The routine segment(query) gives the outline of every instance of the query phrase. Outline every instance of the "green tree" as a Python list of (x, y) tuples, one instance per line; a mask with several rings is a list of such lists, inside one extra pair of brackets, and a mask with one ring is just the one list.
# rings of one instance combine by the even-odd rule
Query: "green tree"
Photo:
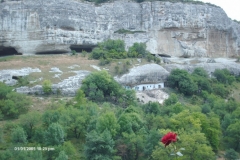
[(138, 56), (143, 57), (144, 57), (146, 56), (148, 52), (146, 50), (146, 44), (142, 43), (134, 43), (133, 46), (129, 47), (128, 52), (128, 57), (135, 57), (137, 52), (137, 56), (140, 57)]
[(56, 110), (46, 110), (42, 116), (42, 120), (44, 125), (48, 127), (51, 123), (58, 123), (61, 115), (60, 116), (60, 112)]
[[(86, 96), (95, 101), (112, 100), (113, 97), (112, 96), (118, 97), (119, 99), (125, 95), (121, 94), (125, 91), (124, 90), (109, 74), (105, 71), (98, 71), (100, 72), (95, 72), (86, 77), (83, 81), (81, 89), (83, 90)], [(128, 93), (126, 92), (125, 92), (126, 94)], [(130, 95), (129, 97), (131, 97)]]
[(78, 89), (76, 94), (75, 98), (77, 102), (77, 103), (81, 104), (85, 104), (86, 102), (86, 100), (84, 92), (80, 89)]
[(24, 130), (22, 129), (24, 128), (18, 127), (16, 129), (15, 127), (12, 131), (11, 138), (12, 138), (12, 142), (15, 143), (27, 143), (27, 136)]
[(88, 112), (85, 107), (84, 109), (82, 106), (81, 110), (76, 108), (70, 107), (61, 112), (62, 113), (59, 121), (62, 126), (64, 126), (64, 127), (70, 137), (72, 134), (76, 137), (74, 138), (80, 138), (81, 136), (85, 136), (88, 123), (88, 122), (90, 119), (90, 117)]
[(26, 97), (26, 95), (20, 94), (15, 92), (11, 92), (6, 95), (6, 100), (4, 101), (0, 101), (1, 104), (0, 105), (2, 112), (5, 116), (5, 117), (16, 118), (21, 114), (26, 113), (28, 111), (30, 104), (31, 106), (31, 102), (30, 98)]
[(7, 86), (7, 85), (2, 82), (0, 82), (0, 100), (6, 98), (6, 95), (12, 91), (12, 87)]
[(43, 92), (46, 94), (50, 94), (52, 91), (52, 84), (50, 80), (44, 80), (43, 83), (42, 88), (43, 86)]
[(89, 133), (87, 135), (85, 146), (85, 154), (87, 159), (92, 160), (109, 160), (113, 159), (114, 152), (114, 141), (111, 136), (111, 134), (107, 129), (102, 133), (97, 133), (96, 131), (92, 131)]
[(224, 157), (226, 160), (232, 160), (239, 159), (239, 155), (238, 152), (237, 152), (233, 149), (230, 149), (226, 150)]
[(237, 122), (230, 124), (227, 129), (227, 137), (225, 139), (227, 142), (229, 146), (229, 147), (233, 147), (236, 151), (237, 150), (239, 149), (240, 137), (240, 123), (238, 120)]
[(58, 145), (63, 143), (64, 141), (64, 132), (62, 128), (62, 126), (57, 123), (52, 123), (45, 132), (45, 135), (44, 136), (46, 145)]
[(190, 75), (187, 71), (178, 69), (173, 69), (175, 70), (172, 70), (168, 78), (168, 82), (170, 86), (170, 87), (177, 88), (180, 92), (185, 94), (186, 95), (190, 95), (196, 92), (197, 90), (197, 86), (193, 81)]
[(62, 151), (58, 154), (60, 155), (54, 160), (68, 160), (68, 157), (64, 151)]
[(119, 123), (118, 125), (117, 119), (114, 113), (112, 112), (108, 112), (106, 113), (105, 113), (98, 118), (96, 126), (99, 133), (101, 133), (105, 131), (107, 129), (110, 133), (113, 138), (118, 132), (120, 128)]
[(194, 77), (196, 75), (204, 78), (208, 78), (208, 74), (207, 74), (206, 70), (203, 69), (203, 68), (197, 67), (199, 68), (195, 68), (192, 74)]
[(169, 97), (167, 97), (169, 98), (165, 100), (164, 103), (166, 106), (172, 105), (177, 103), (178, 102), (178, 98), (176, 94), (175, 93), (171, 93)]
[(28, 139), (31, 139), (34, 133), (34, 129), (35, 129), (37, 124), (39, 124), (41, 117), (41, 115), (37, 112), (30, 112), (32, 113), (28, 113), (24, 115), (21, 115), (20, 118), (20, 122), (22, 126), (26, 131), (28, 136)]
[(231, 75), (232, 74), (228, 71), (230, 70), (225, 69), (219, 70), (221, 69), (216, 69), (213, 74), (220, 83), (226, 84), (230, 84), (230, 85), (235, 81), (235, 77)]

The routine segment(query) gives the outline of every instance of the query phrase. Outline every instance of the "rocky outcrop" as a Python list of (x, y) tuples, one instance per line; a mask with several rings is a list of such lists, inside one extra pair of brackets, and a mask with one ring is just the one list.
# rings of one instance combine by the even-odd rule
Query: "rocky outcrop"
[(41, 70), (37, 68), (33, 69), (34, 68), (26, 67), (28, 68), (16, 69), (0, 70), (0, 82), (4, 82), (6, 84), (10, 86), (13, 86), (17, 84), (19, 78), (21, 78), (30, 74), (31, 73), (37, 72), (41, 72)]
[[(54, 94), (58, 94), (64, 96), (75, 96), (77, 91), (81, 86), (82, 85), (82, 81), (85, 77), (91, 73), (91, 72), (83, 70), (79, 70), (81, 71), (73, 71), (77, 74), (75, 76), (67, 77), (69, 78), (65, 79), (59, 83), (55, 84), (52, 85), (52, 93)], [(16, 88), (16, 92), (25, 94), (29, 94), (42, 95), (44, 94), (43, 88), (41, 85), (37, 85), (33, 87), (22, 86), (24, 87), (22, 87)]]
[[(228, 60), (223, 58), (218, 58), (220, 59), (211, 59), (211, 61), (209, 64), (209, 58), (208, 60), (204, 60), (204, 59), (198, 63), (194, 64), (172, 64), (165, 64), (163, 67), (169, 72), (174, 69), (183, 69), (191, 73), (195, 70), (193, 69), (200, 67), (207, 71), (207, 74), (208, 72), (209, 76), (212, 76), (212, 73), (217, 69), (228, 69), (232, 74), (236, 76), (240, 76), (240, 63), (237, 63), (231, 59), (232, 60)], [(214, 63), (212, 62), (213, 60), (214, 62)]]
[(114, 77), (116, 81), (123, 85), (132, 87), (138, 84), (151, 83), (164, 82), (167, 78), (169, 74), (170, 73), (161, 66), (156, 64), (147, 64), (145, 65), (144, 65), (136, 67), (130, 69), (129, 73), (125, 74), (120, 77)]
[[(17, 1), (9, 1), (0, 3), (0, 54), (11, 49), (17, 51), (13, 53), (25, 54), (50, 53), (58, 52), (63, 53), (68, 52), (72, 49), (87, 49), (92, 47), (99, 42), (109, 38), (114, 39), (123, 39), (126, 43), (127, 47), (131, 45), (135, 42), (143, 42), (147, 44), (147, 49), (153, 53), (158, 54), (166, 54), (174, 56), (193, 57), (191, 56), (203, 57), (227, 57), (240, 55), (240, 25), (228, 18), (224, 11), (221, 8), (205, 4), (197, 5), (185, 3), (178, 3), (162, 2), (158, 1), (150, 2), (137, 3), (125, 0), (97, 5), (87, 2), (81, 2), (77, 0), (21, 0)], [(118, 32), (123, 29), (130, 31), (126, 33)]]

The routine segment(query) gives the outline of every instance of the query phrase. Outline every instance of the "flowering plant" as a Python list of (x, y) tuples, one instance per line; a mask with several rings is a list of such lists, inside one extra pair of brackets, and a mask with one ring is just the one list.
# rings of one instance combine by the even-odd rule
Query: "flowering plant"
[(162, 137), (161, 141), (165, 146), (165, 147), (169, 145), (170, 143), (178, 141), (177, 140), (177, 134), (173, 132), (168, 132), (167, 134)]
[(171, 150), (171, 155), (176, 156), (176, 160), (177, 158), (177, 156), (183, 156), (183, 154), (179, 151), (181, 150), (185, 150), (184, 148), (180, 148), (178, 151), (178, 148), (171, 142), (175, 142), (177, 141), (179, 137), (178, 138), (177, 133), (171, 132), (169, 132), (163, 136), (161, 140), (161, 142), (165, 145), (165, 149), (168, 145), (172, 144), (170, 145), (174, 148)]

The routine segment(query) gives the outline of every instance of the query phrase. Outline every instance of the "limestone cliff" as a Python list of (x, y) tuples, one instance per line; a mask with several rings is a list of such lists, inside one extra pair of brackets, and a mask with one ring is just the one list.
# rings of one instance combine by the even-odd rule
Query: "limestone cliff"
[[(109, 38), (114, 39), (123, 39), (126, 43), (127, 47), (131, 45), (135, 42), (145, 42), (149, 51), (156, 54), (166, 54), (174, 56), (181, 56), (188, 57), (192, 56), (217, 57), (228, 57), (240, 55), (240, 25), (228, 18), (224, 11), (221, 8), (212, 6), (206, 4), (202, 5), (162, 2), (149, 2), (137, 3), (130, 1), (116, 1), (97, 5), (87, 2), (82, 2), (75, 0), (22, 0), (18, 1), (9, 1), (0, 3), (0, 54), (2, 50), (12, 49), (21, 54), (32, 54), (50, 52), (68, 52), (72, 49), (82, 49), (92, 47), (99, 42)], [(129, 34), (117, 32), (122, 29), (133, 31)]]

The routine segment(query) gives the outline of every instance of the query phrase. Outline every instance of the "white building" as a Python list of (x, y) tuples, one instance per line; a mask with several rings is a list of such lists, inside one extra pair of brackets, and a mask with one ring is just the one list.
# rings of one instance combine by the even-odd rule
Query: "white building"
[(147, 64), (141, 66), (135, 67), (131, 69), (130, 69), (129, 73), (122, 75), (124, 76), (119, 77), (115, 77), (116, 81), (117, 81), (123, 86), (127, 89), (133, 89), (137, 91), (151, 90), (156, 89), (160, 89), (165, 87), (164, 82), (166, 82), (169, 72), (162, 67), (162, 66), (155, 64)]
[(137, 91), (151, 90), (155, 89), (159, 89), (164, 88), (164, 84), (162, 81), (161, 83), (151, 84), (140, 84), (133, 87), (132, 88), (128, 86), (125, 86), (126, 89), (133, 89)]

